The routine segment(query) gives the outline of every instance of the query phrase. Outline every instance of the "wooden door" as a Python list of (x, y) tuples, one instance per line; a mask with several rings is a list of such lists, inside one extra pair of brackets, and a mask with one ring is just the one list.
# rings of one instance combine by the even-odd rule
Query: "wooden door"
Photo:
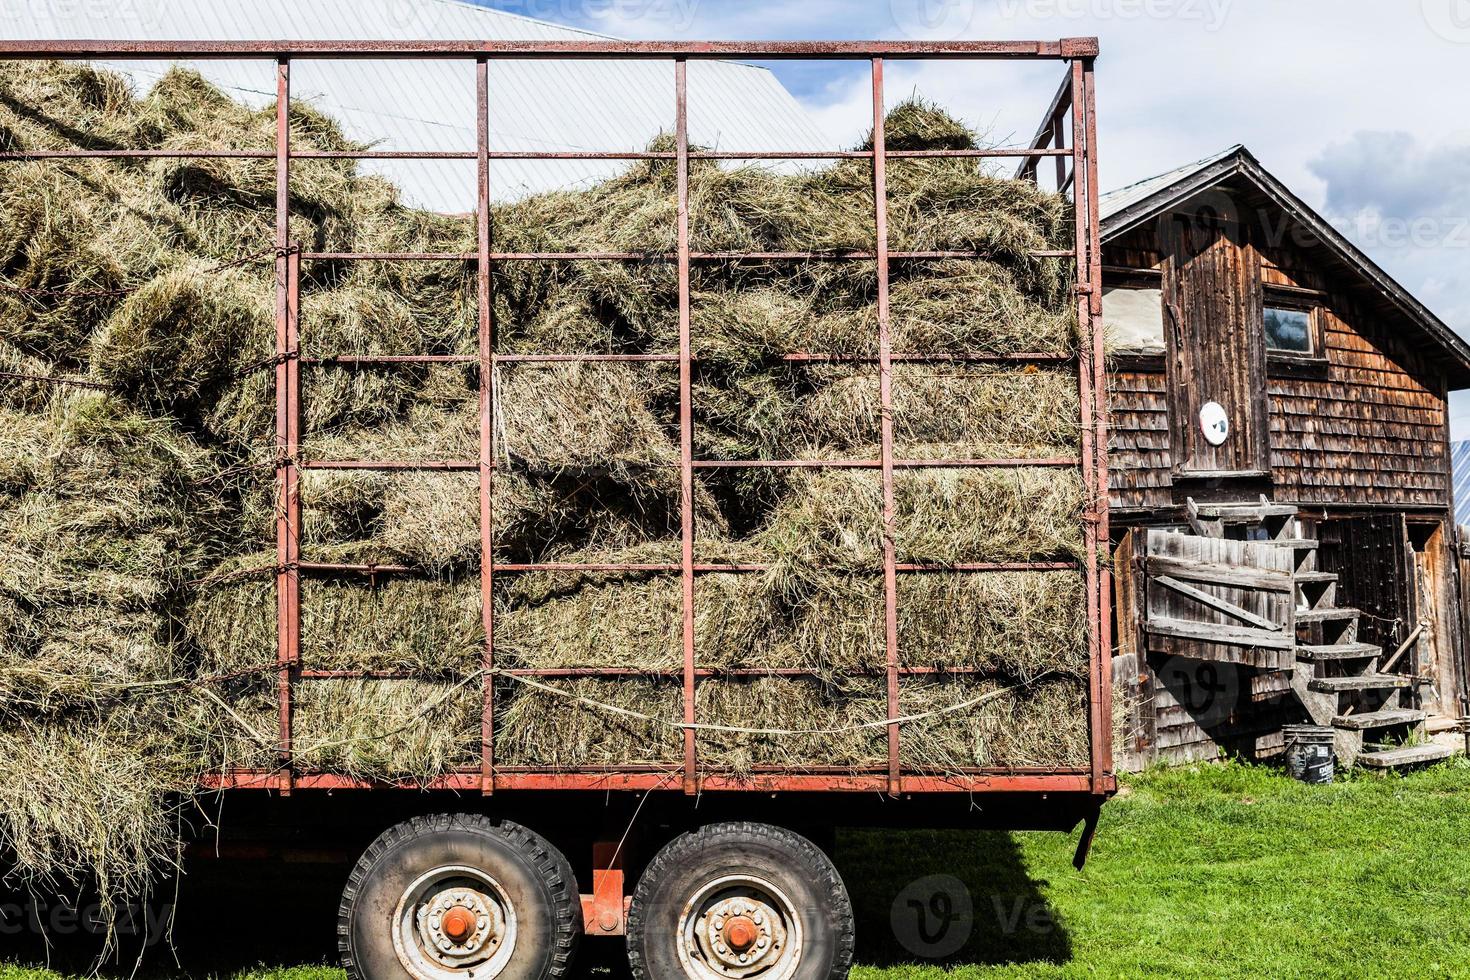
[(1294, 584), (1291, 549), (1264, 544), (1174, 533), (1156, 529), (1147, 531), (1144, 594), (1144, 628), (1151, 653), (1278, 670), (1295, 666)]
[(1401, 514), (1383, 514), (1321, 521), (1318, 525), (1318, 569), (1338, 576), (1336, 603), (1341, 607), (1359, 609), (1364, 615), (1359, 619), (1358, 638), (1363, 642), (1385, 647), (1388, 655), (1407, 638), (1417, 621), (1411, 554), (1405, 517)]
[[(1268, 475), (1268, 414), (1265, 385), (1264, 346), (1260, 255), (1250, 244), (1225, 195), (1211, 193), (1191, 212), (1171, 215), (1160, 222), (1161, 244), (1165, 258), (1164, 290), (1170, 419), (1175, 475), (1185, 477), (1260, 477)], [(1212, 401), (1222, 406), (1229, 423), (1229, 436), (1216, 446), (1205, 438), (1200, 419), (1201, 408)]]

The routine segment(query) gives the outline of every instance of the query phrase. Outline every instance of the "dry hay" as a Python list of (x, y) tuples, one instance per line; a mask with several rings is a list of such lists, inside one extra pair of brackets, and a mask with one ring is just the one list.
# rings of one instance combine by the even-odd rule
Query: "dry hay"
[[(95, 873), (113, 894), (145, 887), (149, 866), (170, 859), (177, 800), (205, 771), (279, 766), (275, 604), (274, 370), (273, 238), (274, 162), (212, 158), (11, 163), (0, 174), (0, 284), (41, 292), (0, 294), (0, 842), (24, 875), (62, 880)], [(807, 734), (699, 733), (702, 762), (737, 776), (765, 767), (863, 769), (885, 765), (881, 568), (883, 495), (876, 470), (701, 472), (693, 490), (699, 562), (770, 563), (769, 571), (702, 575), (696, 581), (696, 659), (701, 668), (793, 668), (812, 677), (715, 677), (698, 685), (700, 722)], [(293, 704), (294, 764), (369, 779), (421, 782), (480, 759), (480, 486), (477, 472), (308, 470), (301, 484), (305, 560), (410, 566), (414, 574), (302, 579), (302, 651), (309, 669), (404, 672), (414, 679), (302, 681)], [(678, 374), (670, 365), (500, 363), (492, 375), (497, 562), (680, 562)], [(698, 263), (692, 276), (697, 458), (876, 458), (880, 409), (875, 365), (790, 363), (786, 353), (877, 354), (876, 274), (871, 262)], [(905, 763), (940, 772), (966, 766), (1079, 765), (1087, 756), (1078, 682), (1085, 656), (1080, 577), (1074, 573), (906, 574), (897, 598), (904, 663), (982, 671), (971, 680), (904, 681), (903, 710), (942, 713), (905, 727)], [(891, 331), (894, 351), (944, 354), (1074, 353), (1077, 339), (1067, 264), (1029, 254), (1068, 245), (1068, 203), (968, 160), (902, 160), (889, 164), (890, 245), (897, 250), (975, 250), (979, 259), (893, 263)], [(491, 218), (499, 249), (650, 253), (646, 262), (498, 263), (493, 272), (498, 352), (664, 354), (678, 350), (674, 176), (669, 161), (645, 161), (594, 187), (498, 204)], [(141, 97), (115, 75), (82, 65), (0, 65), (0, 148), (273, 148), (274, 109), (238, 105), (190, 71), (172, 70)], [(543, 573), (496, 576), (497, 661), (503, 668), (628, 667), (652, 673), (682, 669), (681, 582), (669, 573)], [(476, 364), (364, 365), (302, 364), (302, 460), (478, 461), (480, 380)], [(936, 564), (1078, 557), (1085, 495), (1072, 470), (902, 468), (896, 482), (898, 560)], [(1070, 371), (899, 363), (893, 373), (896, 454), (913, 459), (1076, 455), (1078, 392)], [(306, 263), (301, 270), (301, 343), (305, 358), (474, 354), (478, 337), (471, 263)], [(496, 756), (502, 766), (673, 767), (683, 762), (682, 690), (673, 678), (547, 680), (561, 693), (497, 678)], [(874, 249), (871, 165), (852, 160), (798, 173), (698, 163), (689, 179), (694, 249), (768, 251)], [(472, 221), (412, 211), (349, 160), (320, 160), (291, 172), (292, 235), (314, 251), (459, 252), (473, 247)], [(976, 137), (934, 107), (910, 101), (889, 116), (892, 148), (974, 147)], [(291, 118), (296, 149), (355, 150), (334, 123), (298, 103)], [(108, 393), (5, 375), (83, 378)], [(1005, 695), (956, 713), (944, 709), (993, 689)], [(64, 775), (30, 794), (36, 772)]]

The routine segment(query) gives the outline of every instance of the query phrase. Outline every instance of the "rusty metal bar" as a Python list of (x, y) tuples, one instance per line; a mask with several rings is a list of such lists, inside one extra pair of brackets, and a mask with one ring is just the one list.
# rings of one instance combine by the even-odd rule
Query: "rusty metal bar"
[[(33, 161), (53, 159), (249, 159), (274, 160), (275, 150), (181, 149), (139, 148), (103, 150), (29, 150), (0, 152), (0, 161)], [(498, 151), (486, 154), (488, 160), (535, 161), (619, 161), (675, 160), (677, 153), (652, 151)], [(355, 160), (478, 161), (480, 155), (473, 151), (392, 151), (376, 150), (342, 151), (300, 150), (291, 152), (291, 160)], [(690, 151), (690, 160), (815, 160), (872, 159), (871, 151), (763, 151)], [(992, 149), (953, 149), (890, 151), (890, 158), (920, 159), (973, 158), (1028, 158), (1065, 157), (1069, 151), (1063, 149), (996, 148)]]
[(871, 64), (873, 127), (872, 135), (876, 241), (881, 473), (883, 504), (883, 573), (887, 712), (888, 794), (896, 796), (902, 792), (900, 747), (899, 698), (896, 551), (896, 513), (893, 464), (894, 446), (891, 379), (892, 373), (890, 326), (885, 113), (883, 59), (874, 57)]
[(279, 787), (284, 794), (291, 790), (292, 744), (292, 673), (299, 664), (299, 571), (294, 567), (298, 557), (300, 515), (296, 459), (299, 420), (291, 354), (296, 348), (299, 253), (290, 247), (289, 224), (290, 65), (284, 57), (276, 63), (276, 281), (276, 403), (277, 495), (276, 548), (278, 571), (276, 575), (277, 615), (278, 709), (280, 774)]
[[(1071, 354), (1022, 352), (1014, 354), (952, 354), (930, 355), (893, 353), (891, 363), (948, 364), (1071, 364), (1077, 359)], [(623, 362), (628, 363), (678, 363), (679, 354), (606, 353), (550, 354), (546, 353), (492, 354), (494, 364), (533, 363)], [(479, 355), (329, 355), (299, 358), (303, 365), (314, 366), (369, 367), (379, 365), (401, 365), (421, 363), (478, 363)], [(793, 363), (878, 363), (876, 355), (794, 352), (779, 356), (780, 360)], [(274, 356), (260, 365), (269, 366), (275, 363)], [(692, 355), (693, 362), (697, 364), (702, 359)], [(0, 376), (9, 376), (8, 372), (0, 372)]]
[[(956, 354), (930, 355), (895, 353), (890, 354), (890, 363), (961, 364), (975, 363), (984, 364), (1025, 364), (1029, 363), (1046, 364), (1068, 364), (1077, 360), (1073, 355), (1037, 352), (1023, 352), (1014, 354)], [(838, 354), (797, 352), (781, 356), (784, 361), (798, 362), (839, 363), (877, 363), (878, 358), (874, 355)]]
[(1109, 441), (1105, 337), (1102, 322), (1102, 264), (1100, 198), (1098, 165), (1094, 61), (1091, 57), (1082, 59), (1083, 127), (1080, 142), (1084, 142), (1085, 164), (1074, 185), (1085, 192), (1089, 225), (1086, 240), (1077, 242), (1079, 254), (1086, 253), (1088, 331), (1083, 337), (1090, 342), (1090, 365), (1085, 358), (1079, 374), (1091, 370), (1094, 511), (1092, 524), (1094, 545), (1101, 551), (1092, 558), (1096, 579), (1098, 618), (1092, 625), (1093, 683), (1091, 758), (1094, 794), (1110, 791), (1115, 779), (1112, 760), (1111, 619), (1111, 572), (1104, 558), (1111, 542), (1109, 519)]
[(1065, 59), (1097, 55), (1097, 38), (1084, 37), (1049, 41), (711, 41), (665, 42), (661, 41), (355, 40), (310, 41), (302, 40), (106, 40), (84, 39), (0, 41), (0, 58), (113, 60), (294, 58), (343, 60), (360, 59), (380, 60), (442, 58), (650, 60), (679, 59), (839, 60), (876, 58), (993, 60), (1016, 59)]
[[(674, 682), (683, 680), (683, 668), (656, 669), (615, 666), (536, 668), (515, 668), (498, 671), (504, 676), (550, 679), (606, 678), (638, 678)], [(453, 680), (457, 678), (402, 670), (328, 669), (308, 669), (297, 672), (297, 680)], [(815, 668), (790, 668), (734, 667), (730, 668), (696, 668), (695, 675), (698, 680), (733, 678), (769, 677), (799, 679), (824, 679), (828, 674)], [(985, 667), (950, 667), (917, 666), (898, 668), (902, 676), (926, 677), (941, 676), (993, 676), (993, 670)], [(852, 676), (881, 676), (887, 668), (854, 671)]]
[(494, 376), (492, 358), (494, 347), (494, 320), (490, 255), (491, 243), (489, 164), (489, 100), (488, 61), (481, 57), (476, 65), (477, 109), (477, 201), (476, 220), (478, 253), (477, 272), (479, 387), (479, 461), (480, 578), (483, 628), (486, 636), (481, 665), (485, 672), (482, 691), (481, 746), (481, 792), (487, 796), (494, 792), (494, 652), (495, 625), (493, 596), (494, 556), (493, 538)]
[[(981, 562), (938, 564), (899, 562), (895, 564), (895, 571), (900, 574), (974, 573), (1035, 571), (1050, 572), (1079, 570), (1079, 562), (1062, 560), (1037, 560), (1020, 562)], [(681, 573), (684, 567), (682, 563), (578, 563), (556, 562), (532, 563), (503, 563), (496, 563), (495, 572), (503, 574), (520, 574), (541, 572), (592, 573)], [(359, 564), (309, 561), (301, 560), (294, 566), (302, 572), (375, 575), (386, 574), (426, 574), (426, 570), (415, 566), (396, 564)], [(773, 566), (769, 562), (751, 563), (695, 563), (692, 567), (693, 574), (740, 574), (766, 572)], [(261, 568), (260, 572), (275, 571), (271, 568)]]
[(479, 355), (333, 355), (320, 357), (300, 357), (300, 363), (310, 366), (329, 367), (335, 366), (348, 367), (362, 367), (382, 365), (430, 364), (443, 363), (479, 363)]
[[(691, 268), (689, 212), (689, 162), (687, 84), (687, 61), (681, 58), (675, 61), (677, 224), (678, 272), (680, 444), (681, 461), (680, 484), (683, 679), (683, 713), (685, 724), (694, 725), (696, 716), (694, 610), (693, 422), (692, 411)], [(686, 794), (695, 794), (698, 786), (696, 733), (691, 727), (684, 730), (684, 754), (683, 789)]]
[[(894, 459), (890, 461), (893, 468), (913, 469), (934, 468), (1020, 468), (1027, 467), (1056, 468), (1060, 467), (1075, 468), (1080, 464), (1080, 457), (1051, 457), (1047, 458), (986, 458), (933, 460), (915, 459)], [(692, 465), (697, 469), (803, 468), (810, 469), (881, 469), (885, 464), (883, 460), (859, 460), (855, 459), (823, 460), (775, 459), (771, 460), (695, 460)]]
[(493, 359), (498, 363), (573, 363), (578, 362), (641, 363), (674, 363), (680, 361), (680, 355), (676, 354), (496, 354)]
[[(966, 792), (1066, 793), (1091, 794), (1093, 784), (1087, 772), (1067, 769), (1045, 770), (976, 770), (945, 774), (909, 774), (904, 787), (909, 795)], [(629, 767), (615, 771), (582, 769), (556, 772), (533, 771), (520, 767), (502, 767), (496, 779), (501, 790), (610, 792), (615, 791), (672, 791), (669, 768)], [(788, 773), (758, 771), (746, 776), (706, 775), (701, 788), (711, 792), (834, 792), (857, 793), (885, 792), (887, 774), (842, 772)], [(314, 773), (301, 775), (296, 783), (302, 790), (335, 791), (399, 788), (423, 791), (475, 792), (480, 786), (479, 771), (450, 774), (427, 782), (376, 782), (338, 774)], [(240, 789), (271, 789), (277, 784), (274, 773), (243, 769), (205, 775), (200, 782), (205, 790)], [(1109, 792), (1117, 785), (1113, 781), (1106, 786)]]
[[(1055, 120), (1066, 112), (1069, 107), (1073, 92), (1070, 64), (1068, 70), (1042, 118), (1040, 125), (1030, 145), (1033, 150), (1047, 147), (1054, 135)], [(1023, 161), (1015, 174), (1016, 179), (1024, 179), (1037, 182), (1039, 159), (1031, 158)], [(1063, 147), (1058, 146), (1053, 148), (1062, 151)]]
[[(686, 253), (687, 260), (694, 262), (846, 261), (876, 261), (876, 253), (858, 250), (837, 251), (723, 251), (707, 252), (693, 251)], [(603, 261), (671, 263), (681, 261), (679, 252), (569, 252), (491, 252), (487, 258), (492, 261), (512, 262), (525, 261)], [(478, 261), (478, 253), (448, 252), (303, 252), (302, 259), (311, 261)], [(890, 251), (887, 256), (893, 260), (965, 260), (990, 258), (992, 253), (978, 250), (931, 250), (927, 251)], [(1027, 251), (1032, 258), (1074, 258), (1074, 250), (1038, 250)]]
[(297, 468), (304, 470), (379, 470), (386, 471), (409, 470), (475, 471), (479, 469), (481, 464), (476, 460), (436, 460), (414, 461), (354, 460), (318, 460), (316, 461), (301, 461), (296, 464)]
[(1091, 162), (1087, 134), (1088, 109), (1085, 96), (1085, 67), (1080, 59), (1071, 62), (1072, 158), (1075, 241), (1080, 256), (1076, 269), (1076, 289), (1078, 321), (1082, 331), (1081, 358), (1078, 375), (1079, 399), (1081, 408), (1082, 482), (1087, 491), (1087, 512), (1082, 515), (1084, 523), (1084, 573), (1087, 597), (1089, 673), (1089, 738), (1093, 785), (1101, 785), (1106, 758), (1104, 740), (1109, 727), (1105, 713), (1111, 707), (1101, 703), (1100, 670), (1104, 653), (1100, 646), (1102, 621), (1107, 613), (1101, 607), (1099, 515), (1106, 507), (1106, 472), (1097, 470), (1098, 413), (1101, 399), (1097, 370), (1101, 367), (1099, 326), (1092, 312), (1092, 265), (1096, 260), (1088, 247), (1094, 224), (1090, 181), (1085, 175)]

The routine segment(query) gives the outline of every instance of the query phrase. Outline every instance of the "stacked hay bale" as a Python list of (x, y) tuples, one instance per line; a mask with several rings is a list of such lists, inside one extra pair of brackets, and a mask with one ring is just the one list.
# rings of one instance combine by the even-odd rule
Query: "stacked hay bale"
[[(224, 765), (277, 766), (273, 321), (273, 166), (267, 159), (216, 159), (0, 164), (0, 337), (7, 426), (0, 539), (0, 626), (5, 629), (0, 740), (20, 746), (0, 773), (0, 832), (28, 870), (66, 872), (108, 863), (132, 883), (170, 831), (163, 796)], [(695, 600), (696, 665), (718, 671), (782, 668), (803, 676), (714, 676), (698, 685), (701, 758), (715, 770), (870, 768), (886, 763), (881, 492), (876, 470), (771, 468), (702, 470), (694, 496), (698, 561), (764, 565), (766, 572), (700, 575)], [(479, 760), (482, 629), (478, 479), (474, 473), (312, 470), (303, 475), (301, 544), (307, 560), (411, 566), (414, 574), (302, 581), (302, 653), (308, 670), (407, 673), (411, 680), (333, 679), (297, 683), (292, 736), (296, 766), (385, 779), (426, 780)], [(495, 548), (500, 563), (676, 564), (680, 553), (678, 375), (667, 363), (504, 363), (495, 370)], [(700, 263), (694, 278), (695, 454), (708, 460), (878, 458), (876, 272), (870, 262)], [(905, 764), (928, 770), (1085, 763), (1083, 596), (1075, 572), (936, 572), (900, 578), (899, 641), (904, 664), (967, 671), (902, 684), (901, 711), (929, 716), (904, 728)], [(677, 575), (578, 571), (499, 575), (493, 601), (500, 668), (632, 667), (642, 676), (497, 682), (497, 761), (531, 768), (669, 766), (682, 760), (681, 601)], [(953, 355), (1074, 352), (1065, 263), (1030, 254), (1066, 245), (1067, 203), (964, 160), (902, 159), (889, 164), (893, 248), (978, 251), (984, 259), (894, 263), (891, 325), (895, 353)], [(82, 66), (0, 67), (0, 149), (88, 146), (271, 149), (273, 112), (240, 107), (188, 73), (172, 72), (141, 99), (114, 77)], [(901, 459), (1044, 458), (1077, 454), (1079, 406), (1071, 370), (900, 361), (893, 372), (895, 452)], [(899, 561), (939, 565), (1077, 555), (1083, 490), (1070, 470), (904, 467), (896, 481)], [(504, 353), (665, 354), (678, 350), (677, 281), (669, 263), (501, 263), (494, 271), (497, 348)], [(478, 373), (459, 363), (360, 367), (302, 366), (305, 460), (478, 458)], [(301, 332), (306, 357), (475, 353), (474, 280), (463, 263), (315, 263), (302, 267)], [(873, 249), (870, 165), (851, 160), (799, 175), (698, 165), (690, 184), (695, 249), (772, 251)], [(674, 169), (654, 160), (587, 190), (540, 195), (496, 208), (497, 245), (509, 251), (667, 252), (674, 246)], [(402, 208), (390, 187), (341, 160), (310, 160), (292, 170), (292, 236), (318, 251), (468, 251), (472, 223)], [(118, 812), (112, 780), (59, 785), (71, 803), (34, 804), (25, 772), (65, 759), (134, 772), (128, 819), (109, 828), (60, 814)], [(936, 109), (910, 102), (888, 120), (891, 147), (973, 147), (974, 137)], [(298, 106), (291, 117), (297, 148), (351, 149), (330, 121)], [(787, 361), (798, 351), (853, 356), (849, 361)], [(74, 388), (33, 380), (61, 374), (98, 387)]]

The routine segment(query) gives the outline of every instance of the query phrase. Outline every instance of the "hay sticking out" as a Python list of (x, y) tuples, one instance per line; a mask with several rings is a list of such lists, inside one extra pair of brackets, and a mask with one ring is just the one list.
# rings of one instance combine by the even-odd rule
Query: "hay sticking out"
[(900, 688), (900, 708), (905, 715), (930, 711), (1005, 689), (1001, 696), (973, 708), (942, 714), (906, 725), (899, 744), (904, 765), (939, 774), (951, 774), (963, 768), (1085, 767), (1089, 758), (1086, 682), (1077, 676), (1052, 675), (1012, 690), (991, 680), (908, 682)]

